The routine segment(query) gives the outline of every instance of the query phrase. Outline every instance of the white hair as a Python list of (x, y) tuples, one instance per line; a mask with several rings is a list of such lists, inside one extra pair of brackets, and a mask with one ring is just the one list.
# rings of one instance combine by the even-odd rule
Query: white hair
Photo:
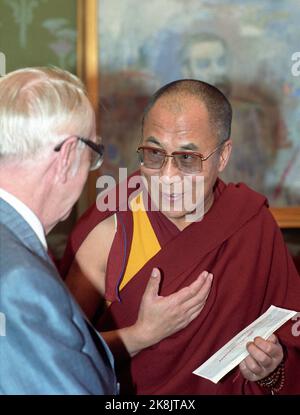
[(66, 71), (54, 67), (48, 68), (42, 67), (40, 68), (26, 68), (9, 73), (0, 79), (0, 157), (2, 161), (8, 159), (21, 161), (30, 159), (41, 153), (51, 145), (55, 146), (69, 136), (74, 135), (89, 138), (94, 124), (94, 112), (85, 92), (83, 84), (77, 77)]

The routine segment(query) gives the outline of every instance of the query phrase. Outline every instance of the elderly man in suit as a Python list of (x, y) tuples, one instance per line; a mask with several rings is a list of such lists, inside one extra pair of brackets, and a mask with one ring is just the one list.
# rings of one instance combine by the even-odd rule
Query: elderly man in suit
[[(115, 394), (118, 388), (114, 373), (112, 356), (104, 341), (88, 322), (60, 278), (48, 254), (45, 236), (57, 222), (66, 218), (81, 192), (90, 170), (98, 169), (103, 159), (103, 147), (96, 135), (95, 116), (79, 79), (67, 72), (54, 68), (29, 68), (13, 72), (0, 79), (0, 315), (0, 394)], [(140, 304), (137, 320), (127, 327), (106, 333), (110, 346), (120, 355), (135, 354), (183, 328), (199, 315), (210, 289), (204, 277), (207, 273), (203, 272), (196, 281), (174, 294), (167, 296), (159, 296), (160, 275), (159, 270), (153, 269)], [(104, 245), (99, 247), (100, 251), (106, 249)]]
[(0, 79), (0, 307), (2, 326), (0, 341), (0, 394), (117, 394), (117, 387), (112, 356), (106, 344), (85, 319), (79, 307), (73, 299), (58, 275), (54, 265), (48, 255), (45, 233), (49, 232), (58, 221), (67, 217), (81, 192), (90, 169), (98, 167), (102, 160), (103, 148), (96, 138), (94, 113), (79, 79), (67, 72), (53, 68), (29, 68), (13, 72)]

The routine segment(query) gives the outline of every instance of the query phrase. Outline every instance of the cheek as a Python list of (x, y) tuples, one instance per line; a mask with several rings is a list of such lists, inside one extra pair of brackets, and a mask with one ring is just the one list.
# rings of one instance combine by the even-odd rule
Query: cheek
[[(204, 183), (204, 193), (205, 197), (211, 193), (213, 192), (213, 188), (216, 181), (218, 175), (218, 171), (216, 165), (211, 165), (206, 168), (201, 175), (197, 176), (203, 178), (203, 182), (199, 182), (200, 184)], [(196, 177), (192, 179), (194, 192), (195, 194), (195, 190), (198, 185), (196, 182)]]
[(85, 184), (88, 178), (89, 172), (89, 168), (90, 164), (88, 163), (87, 163), (83, 165), (77, 173), (75, 177), (76, 183), (73, 184), (77, 187), (79, 194), (81, 194), (83, 190)]
[(90, 168), (90, 162), (86, 162), (88, 163), (85, 163), (81, 172), (81, 180), (85, 182), (87, 179), (89, 174)]
[(148, 191), (151, 195), (151, 187), (150, 189), (151, 184), (151, 180), (152, 174), (150, 174), (148, 170), (142, 167), (140, 167), (141, 174), (145, 180), (144, 181), (144, 185), (146, 185)]
[(148, 184), (149, 185), (150, 185), (152, 176), (154, 178), (160, 179), (159, 178), (159, 174), (157, 173), (153, 173), (153, 171), (148, 169), (144, 167), (141, 167), (140, 170), (142, 175), (146, 180)]
[(206, 195), (213, 192), (213, 188), (215, 183), (218, 176), (218, 171), (215, 165), (213, 168), (209, 169), (209, 170), (204, 176), (204, 183), (205, 193)]
[(149, 182), (151, 177), (151, 174), (149, 174), (148, 170), (145, 168), (141, 166), (140, 169), (141, 175), (145, 178), (147, 182)]

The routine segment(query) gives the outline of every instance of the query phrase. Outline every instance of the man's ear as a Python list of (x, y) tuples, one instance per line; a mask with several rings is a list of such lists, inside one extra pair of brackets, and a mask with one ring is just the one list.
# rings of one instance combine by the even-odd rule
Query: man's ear
[(219, 172), (222, 172), (225, 168), (229, 160), (231, 154), (232, 148), (232, 140), (230, 139), (225, 142), (223, 147), (222, 152), (220, 155), (218, 169)]
[(76, 137), (72, 137), (65, 142), (62, 146), (60, 150), (57, 154), (57, 158), (56, 181), (58, 182), (65, 183), (67, 180), (74, 162), (76, 158), (76, 149), (78, 141)]

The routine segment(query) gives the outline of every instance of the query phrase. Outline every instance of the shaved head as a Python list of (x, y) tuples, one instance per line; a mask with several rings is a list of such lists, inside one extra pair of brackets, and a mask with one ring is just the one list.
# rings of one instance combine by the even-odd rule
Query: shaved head
[(231, 132), (232, 110), (231, 105), (223, 93), (213, 86), (207, 83), (197, 80), (189, 79), (185, 79), (172, 82), (159, 89), (151, 98), (144, 112), (142, 122), (142, 130), (148, 114), (158, 101), (163, 105), (171, 112), (178, 113), (189, 110), (189, 99), (197, 99), (207, 109), (211, 131), (219, 143), (229, 140)]

